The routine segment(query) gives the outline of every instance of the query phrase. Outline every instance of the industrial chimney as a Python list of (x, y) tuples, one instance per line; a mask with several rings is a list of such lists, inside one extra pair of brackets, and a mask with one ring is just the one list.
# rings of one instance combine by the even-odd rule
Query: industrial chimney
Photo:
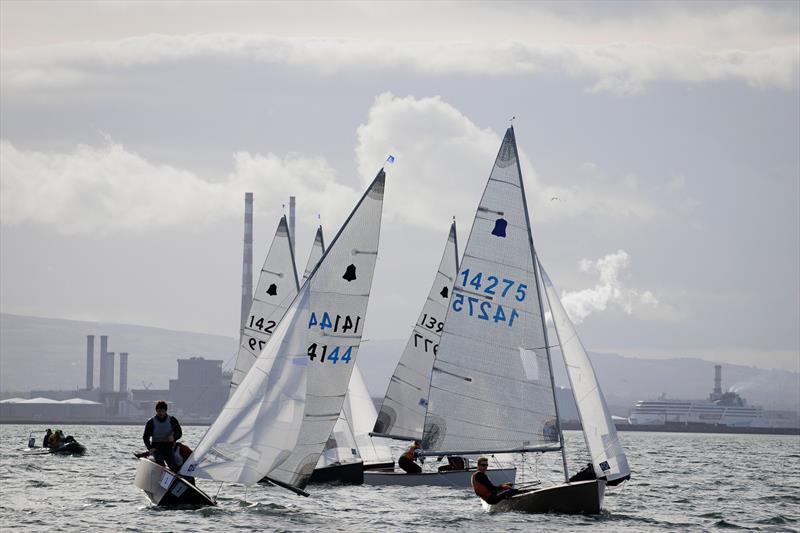
[(123, 393), (127, 392), (127, 382), (128, 360), (128, 352), (120, 352), (119, 357), (119, 392)]
[(252, 298), (253, 285), (252, 265), (253, 261), (252, 257), (253, 239), (253, 193), (246, 191), (245, 196), (244, 231), (243, 260), (242, 287), (241, 314), (240, 327), (240, 338), (242, 336), (245, 322), (251, 306)]
[(710, 396), (710, 400), (714, 401), (718, 400), (722, 398), (721, 381), (721, 365), (715, 365), (715, 371), (714, 388)]
[(91, 391), (93, 388), (94, 360), (94, 335), (87, 335), (86, 369), (86, 390)]
[(109, 336), (103, 335), (100, 338), (101, 343), (100, 350), (99, 375), (99, 387), (101, 392), (107, 392), (111, 390), (108, 386), (107, 380), (108, 370), (108, 357), (107, 353), (108, 337)]

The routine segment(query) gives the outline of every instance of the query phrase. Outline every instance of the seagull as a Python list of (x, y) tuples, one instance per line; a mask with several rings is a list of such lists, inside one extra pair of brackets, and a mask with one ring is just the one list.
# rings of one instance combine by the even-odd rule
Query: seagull
[(560, 201), (560, 198), (556, 196), (552, 196), (554, 197), (551, 197), (551, 201)]

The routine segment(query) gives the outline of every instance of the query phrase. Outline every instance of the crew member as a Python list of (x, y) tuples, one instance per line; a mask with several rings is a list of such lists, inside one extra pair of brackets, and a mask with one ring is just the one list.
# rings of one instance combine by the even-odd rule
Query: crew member
[(182, 429), (177, 419), (167, 414), (168, 404), (162, 400), (156, 403), (155, 407), (156, 415), (147, 421), (143, 435), (143, 441), (156, 463), (164, 466), (165, 462), (172, 471), (178, 473), (179, 467), (174, 456), (173, 449), (176, 441), (182, 437)]
[(480, 457), (477, 461), (477, 472), (473, 474), (471, 482), (474, 492), (482, 499), (490, 504), (495, 504), (504, 499), (510, 498), (512, 496), (520, 492), (512, 487), (512, 483), (505, 483), (499, 486), (495, 486), (489, 479), (486, 473), (488, 466), (488, 459), (485, 457)]
[(398, 460), (398, 466), (404, 470), (405, 472), (410, 474), (415, 473), (421, 473), (422, 471), (421, 467), (414, 462), (419, 458), (422, 462), (422, 459), (419, 455), (419, 451), (420, 445), (418, 441), (413, 441), (412, 445), (402, 454)]

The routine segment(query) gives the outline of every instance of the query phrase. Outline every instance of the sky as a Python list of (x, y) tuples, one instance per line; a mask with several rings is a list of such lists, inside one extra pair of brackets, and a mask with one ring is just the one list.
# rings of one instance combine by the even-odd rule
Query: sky
[(406, 339), (430, 288), (453, 216), (463, 244), (503, 135), (513, 118), (537, 250), (589, 350), (646, 358), (683, 357), (800, 371), (800, 6), (797, 2), (47, 2), (0, 1), (0, 311), (13, 314), (146, 325), (236, 337), (239, 323), (244, 192), (255, 193), (254, 260), (257, 271), (290, 195), (297, 196), (297, 263), (302, 270), (319, 222), (330, 240), (390, 153), (380, 249), (364, 337), (376, 339)]

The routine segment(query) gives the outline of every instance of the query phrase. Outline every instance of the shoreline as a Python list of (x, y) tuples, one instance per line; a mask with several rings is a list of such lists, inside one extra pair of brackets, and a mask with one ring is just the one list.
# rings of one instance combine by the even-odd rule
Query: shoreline
[[(703, 424), (691, 423), (687, 424), (677, 423), (657, 425), (647, 425), (615, 424), (615, 428), (619, 432), (629, 431), (634, 432), (691, 433), (730, 434), (786, 435), (800, 435), (800, 427), (734, 427), (709, 424)], [(561, 424), (562, 429), (567, 430), (582, 430), (580, 422), (569, 421)]]

